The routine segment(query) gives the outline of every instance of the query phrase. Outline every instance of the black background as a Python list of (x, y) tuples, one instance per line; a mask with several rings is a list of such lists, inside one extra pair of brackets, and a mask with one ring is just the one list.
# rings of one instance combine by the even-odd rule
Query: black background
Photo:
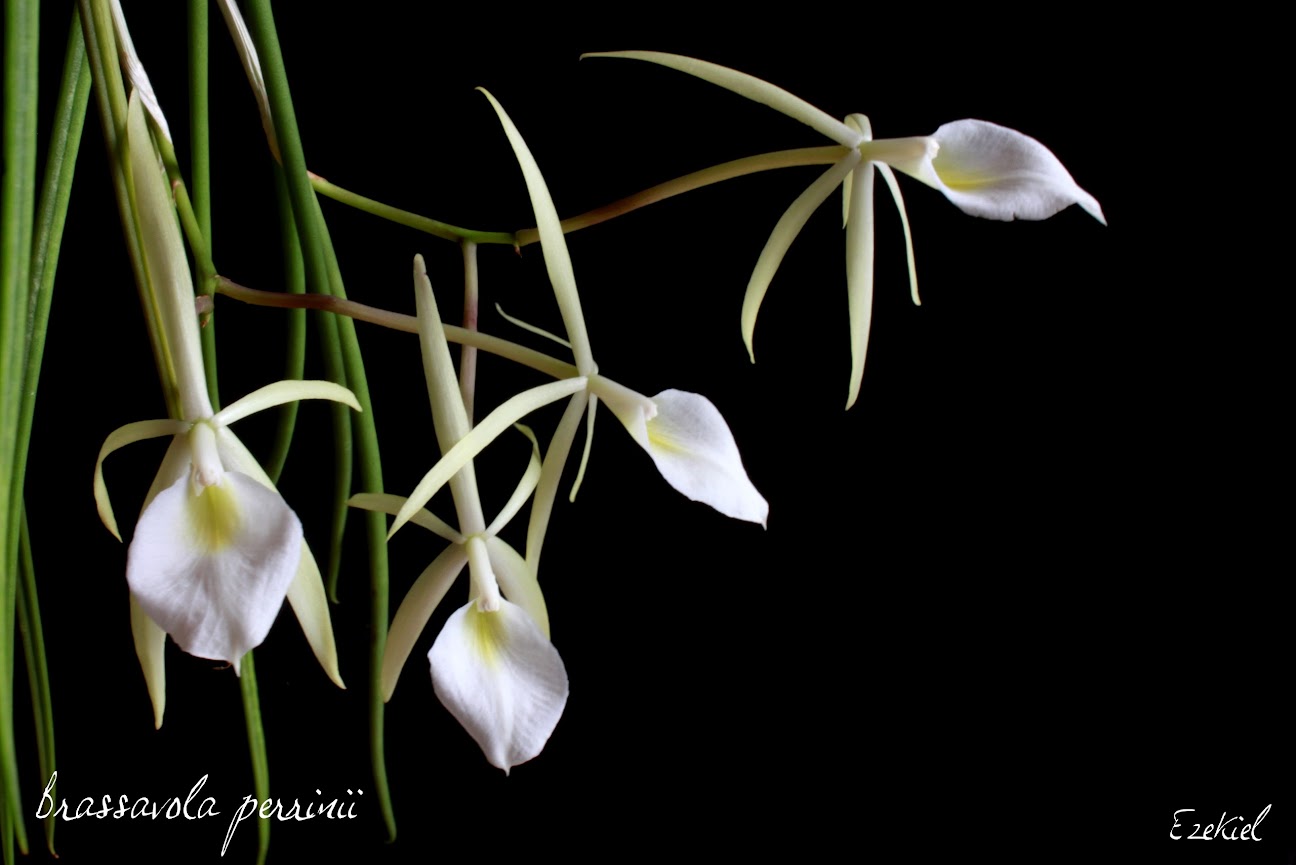
[[(274, 797), (327, 799), (361, 788), (355, 820), (275, 824), (271, 861), (352, 855), (375, 861), (426, 861), (440, 854), (794, 851), (799, 858), (847, 852), (885, 861), (996, 858), (1288, 862), (1296, 849), (1290, 717), (1290, 621), (1280, 563), (1283, 367), (1279, 223), (1267, 219), (1282, 144), (1258, 129), (1274, 78), (1259, 34), (1225, 25), (1172, 35), (1107, 17), (1050, 23), (910, 14), (895, 23), (843, 8), (822, 17), (705, 19), (667, 14), (621, 27), (584, 18), (544, 37), (551, 11), (508, 15), (415, 5), (403, 13), (278, 9), (280, 33), (311, 169), (364, 195), (458, 224), (503, 231), (533, 224), (520, 172), (478, 84), (495, 93), (530, 144), (564, 216), (712, 164), (765, 151), (825, 143), (809, 128), (681, 73), (631, 61), (576, 60), (582, 51), (646, 48), (700, 56), (770, 80), (836, 116), (867, 111), (877, 137), (922, 134), (958, 117), (990, 119), (1039, 138), (1105, 207), (1108, 229), (1074, 207), (1041, 224), (970, 219), (932, 190), (904, 178), (924, 306), (910, 305), (900, 225), (879, 189), (876, 315), (860, 402), (844, 413), (849, 356), (839, 198), (829, 200), (792, 247), (764, 302), (750, 365), (737, 329), (743, 288), (770, 229), (818, 169), (794, 169), (730, 181), (568, 237), (600, 371), (648, 395), (671, 386), (708, 395), (728, 419), (752, 479), (772, 504), (768, 530), (730, 521), (677, 495), (604, 412), (583, 491), (556, 510), (540, 575), (573, 691), (563, 718), (541, 756), (504, 777), (434, 699), (422, 657), (451, 605), (434, 617), (387, 708), (387, 755), (400, 837), (385, 845), (366, 756), (367, 579), (361, 521), (353, 519), (335, 621), (346, 692), (325, 680), (288, 611), (256, 653)], [(96, 448), (115, 427), (165, 414), (121, 238), (92, 102), (57, 288), (27, 485), (53, 683), (62, 796), (182, 797), (205, 774), (222, 816), (199, 821), (83, 820), (58, 826), (63, 862), (99, 861), (108, 849), (146, 861), (216, 861), (232, 811), (253, 790), (234, 673), (169, 648), (167, 722), (155, 732), (128, 625), (124, 549), (97, 523), (89, 484)], [(238, 282), (272, 290), (282, 280), (268, 155), (237, 58), (216, 19), (212, 55), (216, 266)], [(459, 254), (451, 244), (324, 202), (351, 297), (411, 313), (410, 258), (424, 253), (446, 317), (458, 316)], [(438, 457), (414, 337), (360, 325), (389, 491), (406, 494)], [(226, 402), (280, 377), (283, 314), (218, 300), (221, 392)], [(541, 326), (561, 329), (538, 249), (483, 248), (483, 329), (545, 348), (494, 315), (492, 303)], [(185, 153), (183, 4), (127, 4), (135, 41)], [(332, 463), (328, 409), (305, 404), (281, 488), (321, 554)], [(1173, 811), (1253, 816), (1273, 802), (1261, 843), (1170, 841)], [(165, 449), (149, 442), (111, 456), (106, 476), (126, 532)], [(408, 528), (391, 543), (392, 609), (441, 542)], [(489, 511), (503, 501), (525, 460), (525, 446), (504, 440), (479, 463)], [(484, 357), (479, 400), (485, 408), (541, 378)], [(236, 430), (255, 453), (266, 454), (274, 419), (244, 420)], [(246, 822), (230, 845), (229, 861), (252, 861), (256, 831)], [(67, 12), (46, 3), (47, 46), (59, 45)], [(32, 760), (21, 769), (29, 814), (43, 786)], [(61, 54), (45, 48), (47, 97)], [(534, 418), (543, 441), (558, 414)], [(320, 375), (313, 327), (308, 373)]]

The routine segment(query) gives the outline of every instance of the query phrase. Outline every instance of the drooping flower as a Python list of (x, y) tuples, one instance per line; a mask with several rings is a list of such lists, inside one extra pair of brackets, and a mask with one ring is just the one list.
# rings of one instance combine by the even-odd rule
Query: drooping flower
[[(555, 206), (546, 183), (528, 146), (504, 109), (490, 93), (482, 90), (498, 117), (520, 164), (532, 203), (544, 259), (574, 351), (578, 372), (589, 379), (587, 392), (573, 397), (573, 404), (588, 398), (589, 420), (585, 451), (588, 457), (594, 414), (599, 398), (604, 400), (653, 460), (666, 481), (691, 500), (703, 502), (730, 517), (765, 524), (769, 505), (755, 488), (744, 469), (733, 435), (715, 405), (701, 395), (671, 389), (649, 399), (597, 373), (584, 323), (571, 260)], [(546, 468), (561, 472), (561, 460), (546, 459)]]
[[(451, 542), (414, 583), (396, 613), (387, 638), (382, 673), (384, 699), (389, 699), (414, 643), (466, 563), (470, 571), (470, 601), (449, 617), (428, 655), (433, 686), (439, 700), (475, 740), (491, 764), (506, 771), (539, 755), (561, 717), (568, 695), (568, 680), (562, 659), (550, 641), (548, 612), (532, 567), (498, 535), (529, 498), (541, 474), (538, 443), (528, 428), (518, 427), (532, 442), (532, 455), (526, 471), (506, 505), (489, 525), (485, 525), (471, 457), (449, 477), (461, 528), (457, 531), (418, 504), (410, 510), (407, 499), (385, 494), (363, 494), (352, 497), (351, 505), (394, 515), (409, 511), (411, 520)], [(448, 452), (471, 433), (467, 413), (454, 375), (445, 335), (422, 258), (415, 257), (415, 284), (421, 348), (439, 444)]]
[(201, 657), (225, 660), (237, 669), (244, 654), (263, 640), (287, 596), (318, 659), (331, 679), (341, 685), (332, 630), (319, 570), (304, 540), (300, 523), (254, 458), (227, 426), (254, 412), (299, 399), (330, 399), (360, 409), (352, 392), (331, 382), (285, 381), (265, 386), (215, 413), (208, 398), (198, 334), (193, 285), (166, 178), (147, 128), (141, 98), (133, 91), (129, 102), (126, 142), (136, 224), (148, 285), (141, 289), (156, 302), (181, 417), (128, 424), (107, 436), (95, 466), (94, 493), (104, 525), (120, 539), (102, 473), (103, 459), (122, 446), (145, 439), (168, 436), (173, 438), (147, 497), (128, 554), (127, 569), (136, 645), (160, 726), (164, 703), (163, 643), (168, 632), (183, 650)]
[(840, 185), (845, 185), (848, 297), (852, 336), (852, 368), (847, 408), (854, 404), (861, 385), (871, 318), (873, 283), (873, 175), (875, 168), (890, 188), (903, 222), (914, 303), (919, 303), (910, 228), (893, 167), (939, 190), (965, 213), (994, 220), (1045, 219), (1074, 203), (1106, 225), (1099, 203), (1078, 185), (1053, 153), (1037, 140), (1015, 130), (984, 121), (967, 119), (944, 124), (931, 136), (873, 140), (867, 116), (852, 114), (843, 122), (774, 85), (741, 72), (701, 60), (659, 52), (629, 51), (588, 54), (584, 56), (639, 59), (682, 71), (769, 106), (808, 125), (848, 149), (842, 157), (793, 202), (773, 230), (749, 280), (742, 311), (742, 337), (754, 361), (753, 334), (760, 303), (784, 255), (813, 212)]

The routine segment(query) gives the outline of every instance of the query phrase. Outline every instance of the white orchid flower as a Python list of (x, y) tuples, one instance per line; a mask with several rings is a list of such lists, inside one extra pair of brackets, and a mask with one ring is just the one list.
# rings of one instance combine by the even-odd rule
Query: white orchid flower
[[(386, 494), (360, 494), (349, 501), (354, 506), (395, 515), (409, 511), (411, 520), (452, 543), (425, 570), (409, 590), (395, 616), (386, 642), (382, 673), (384, 700), (390, 700), (400, 673), (419, 635), (466, 563), (470, 570), (470, 601), (449, 617), (428, 655), (433, 685), (438, 698), (476, 741), (491, 764), (505, 771), (538, 755), (559, 722), (569, 693), (564, 663), (550, 641), (548, 612), (536, 578), (526, 561), (497, 535), (528, 500), (541, 474), (538, 443), (529, 428), (519, 427), (532, 443), (532, 455), (525, 474), (502, 511), (486, 526), (471, 458), (449, 477), (462, 531), (455, 530), (418, 504), (410, 510), (409, 500)], [(443, 327), (421, 255), (415, 259), (415, 285), (421, 349), (438, 440), (444, 451), (450, 451), (471, 434), (469, 420), (455, 376)]]
[(205, 386), (192, 281), (165, 175), (146, 126), (141, 99), (132, 92), (128, 113), (127, 145), (135, 211), (147, 278), (172, 366), (181, 418), (130, 423), (108, 435), (95, 465), (94, 492), (101, 520), (120, 539), (102, 473), (103, 459), (122, 446), (148, 438), (173, 437), (140, 515), (128, 554), (127, 575), (132, 597), (132, 620), (137, 648), (160, 726), (164, 701), (162, 650), (167, 632), (189, 654), (229, 662), (237, 670), (244, 653), (262, 642), (287, 596), (315, 653), (328, 675), (341, 687), (333, 635), (319, 570), (304, 540), (300, 522), (228, 425), (255, 412), (298, 399), (330, 399), (361, 409), (350, 390), (326, 381), (284, 381), (264, 387), (214, 413)]
[(657, 52), (627, 51), (589, 54), (583, 56), (639, 59), (682, 71), (769, 106), (808, 125), (849, 150), (793, 202), (777, 224), (759, 258), (749, 282), (742, 310), (742, 334), (752, 360), (754, 327), (761, 301), (788, 248), (809, 218), (838, 185), (845, 185), (848, 297), (852, 336), (852, 368), (847, 407), (854, 405), (861, 385), (871, 319), (873, 284), (873, 175), (875, 168), (888, 185), (903, 221), (913, 301), (919, 303), (910, 226), (892, 167), (939, 190), (965, 213), (994, 220), (1043, 220), (1076, 203), (1101, 223), (1107, 224), (1096, 198), (1080, 188), (1055, 155), (1037, 140), (1015, 130), (984, 121), (967, 119), (944, 124), (931, 136), (874, 140), (866, 116), (853, 114), (843, 122), (768, 82), (729, 68), (688, 57)]
[[(717, 408), (705, 396), (672, 389), (649, 398), (598, 374), (585, 326), (571, 261), (555, 206), (539, 167), (517, 128), (495, 98), (483, 88), (482, 93), (489, 99), (515, 152), (531, 198), (545, 263), (569, 336), (579, 374), (588, 380), (587, 388), (573, 397), (567, 422), (573, 436), (581, 412), (589, 405), (585, 458), (588, 454), (597, 400), (603, 400), (652, 459), (666, 481), (691, 500), (703, 502), (728, 516), (765, 525), (769, 505), (755, 488), (744, 469), (733, 435)], [(551, 452), (544, 464), (550, 476), (540, 481), (539, 507), (533, 513), (533, 535), (539, 519), (547, 523), (546, 485), (556, 485), (571, 440), (555, 434), (562, 458)], [(526, 557), (535, 567), (532, 548)]]

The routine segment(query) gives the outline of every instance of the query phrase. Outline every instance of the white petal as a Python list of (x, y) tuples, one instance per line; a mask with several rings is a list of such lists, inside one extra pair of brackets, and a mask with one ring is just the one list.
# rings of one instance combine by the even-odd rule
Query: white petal
[(435, 694), (476, 741), (492, 764), (506, 771), (539, 755), (561, 716), (568, 696), (568, 679), (561, 657), (528, 613), (511, 602), (503, 601), (496, 612), (479, 612), (475, 600), (451, 615), (428, 654)]
[(748, 478), (732, 433), (718, 410), (710, 400), (698, 394), (671, 389), (652, 397), (658, 409), (657, 415), (646, 422), (647, 450), (665, 480), (689, 499), (705, 503), (728, 516), (765, 525), (770, 507)]
[(1103, 224), (1107, 224), (1097, 200), (1079, 187), (1057, 157), (1040, 142), (1015, 130), (984, 121), (966, 119), (942, 125), (933, 136), (939, 144), (939, 151), (932, 162), (941, 189), (952, 202), (969, 214), (986, 218), (1004, 220), (1020, 219), (1039, 220), (1048, 218), (1075, 202)]
[(298, 519), (278, 494), (239, 472), (227, 472), (221, 482), (194, 496), (187, 478), (182, 478), (158, 495), (140, 516), (128, 556), (127, 575), (131, 590), (146, 614), (173, 637), (181, 649), (200, 657), (225, 660), (237, 667), (244, 654), (263, 641), (297, 572), (302, 548), (302, 530)]

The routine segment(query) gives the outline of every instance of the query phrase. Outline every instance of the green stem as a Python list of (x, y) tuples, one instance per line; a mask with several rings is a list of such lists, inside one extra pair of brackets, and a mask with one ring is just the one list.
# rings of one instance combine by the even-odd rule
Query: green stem
[[(388, 311), (356, 302), (330, 296), (302, 295), (253, 289), (239, 285), (224, 277), (218, 277), (218, 293), (249, 304), (281, 308), (302, 308), (323, 310), (407, 333), (418, 333), (417, 320), (414, 316)], [(557, 359), (536, 350), (487, 334), (448, 324), (444, 326), (449, 341), (474, 347), (492, 354), (517, 362), (558, 379), (570, 378), (579, 374), (574, 364)]]
[[(188, 64), (192, 200), (194, 220), (210, 262), (212, 246), (209, 111), (209, 19), (208, 0), (188, 0)], [(209, 313), (205, 318), (200, 332), (206, 379), (210, 400), (215, 410), (220, 408), (214, 323), (214, 316)], [(200, 273), (199, 293), (214, 296), (213, 282)]]
[[(838, 161), (849, 151), (844, 146), (832, 145), (772, 152), (735, 160), (695, 172), (652, 187), (561, 222), (563, 233), (569, 233), (604, 222), (643, 207), (692, 190), (746, 175), (775, 169), (830, 164)], [(322, 195), (384, 219), (451, 241), (472, 241), (479, 244), (501, 244), (522, 247), (539, 241), (538, 229), (529, 228), (513, 233), (466, 229), (387, 205), (338, 186), (314, 174), (308, 174), (314, 189)]]
[[(52, 703), (47, 659), (35, 577), (34, 563), (25, 508), (21, 518), (20, 538), (21, 580), (18, 590), (18, 615), (33, 711), (39, 776), (43, 783), (52, 776), (56, 768)], [(45, 832), (47, 847), (50, 853), (57, 858), (54, 843), (56, 816), (52, 809), (45, 821)]]
[[(56, 270), (90, 90), (90, 75), (80, 23), (74, 18), (69, 34), (59, 94), (52, 125), (32, 248), (24, 377), (20, 400), (14, 464), (13, 502), (20, 502)], [(25, 548), (22, 573), (25, 580), (18, 592), (20, 624), (25, 637), (26, 655), (36, 721), (40, 770), (43, 777), (48, 777), (54, 766), (52, 707), (49, 696), (48, 674), (24, 512), (20, 527), (20, 547)], [(46, 825), (47, 846), (53, 854), (54, 823), (52, 814)]]
[[(281, 166), (275, 165), (276, 194), (284, 256), (285, 283), (290, 294), (305, 297), (306, 283), (301, 246), (293, 220), (291, 205)], [(293, 436), (300, 401), (292, 401), (282, 406), (271, 453), (265, 464), (266, 472), (273, 482), (277, 483), (287, 459)], [(304, 376), (306, 336), (306, 309), (293, 309), (288, 315), (284, 380), (299, 380)], [(335, 586), (338, 569), (329, 566), (329, 575), (333, 582), (329, 586), (330, 599), (337, 601)]]
[[(238, 678), (244, 709), (246, 730), (252, 765), (255, 797), (260, 801), (269, 800), (269, 782), (267, 749), (261, 715), (253, 652), (249, 651), (242, 659)], [(265, 865), (270, 838), (270, 820), (258, 819), (258, 850), (257, 865)]]
[[(750, 174), (774, 169), (836, 163), (849, 151), (846, 147), (834, 145), (772, 152), (731, 161), (692, 173), (652, 187), (577, 216), (562, 220), (561, 226), (565, 234), (598, 224), (668, 198), (716, 183)], [(538, 229), (529, 228), (516, 233), (518, 247), (526, 246), (539, 241)]]
[[(261, 60), (266, 88), (298, 229), (302, 240), (308, 283), (317, 291), (345, 298), (342, 280), (330, 278), (338, 270), (326, 237), (326, 230), (309, 177), (270, 0), (251, 0), (247, 7), (251, 34)], [(388, 625), (388, 596), (385, 516), (377, 513), (366, 514), (369, 541), (371, 622), (369, 710), (371, 761), (379, 804), (390, 838), (394, 840), (396, 830), (386, 772), (383, 745), (383, 704), (381, 682), (382, 657)], [(344, 353), (347, 382), (364, 410), (357, 418), (362, 481), (367, 491), (382, 492), (382, 481), (373, 408), (351, 318), (336, 319)]]
[(14, 631), (17, 599), (21, 498), (21, 477), (17, 463), (23, 383), (26, 377), (26, 342), (23, 331), (28, 315), (36, 175), (39, 13), (37, 0), (8, 0), (5, 5), (4, 46), (3, 170), (0, 179), (0, 389), (0, 551), (0, 807), (6, 817), (0, 837), (5, 862), (12, 861), (11, 839), (25, 855), (27, 842), (21, 802), (13, 714)]
[(493, 244), (516, 245), (514, 235), (504, 232), (487, 232), (463, 228), (435, 220), (376, 201), (340, 187), (313, 173), (308, 173), (309, 179), (315, 191), (329, 198), (368, 213), (437, 237), (455, 242), (466, 240), (481, 244)]

